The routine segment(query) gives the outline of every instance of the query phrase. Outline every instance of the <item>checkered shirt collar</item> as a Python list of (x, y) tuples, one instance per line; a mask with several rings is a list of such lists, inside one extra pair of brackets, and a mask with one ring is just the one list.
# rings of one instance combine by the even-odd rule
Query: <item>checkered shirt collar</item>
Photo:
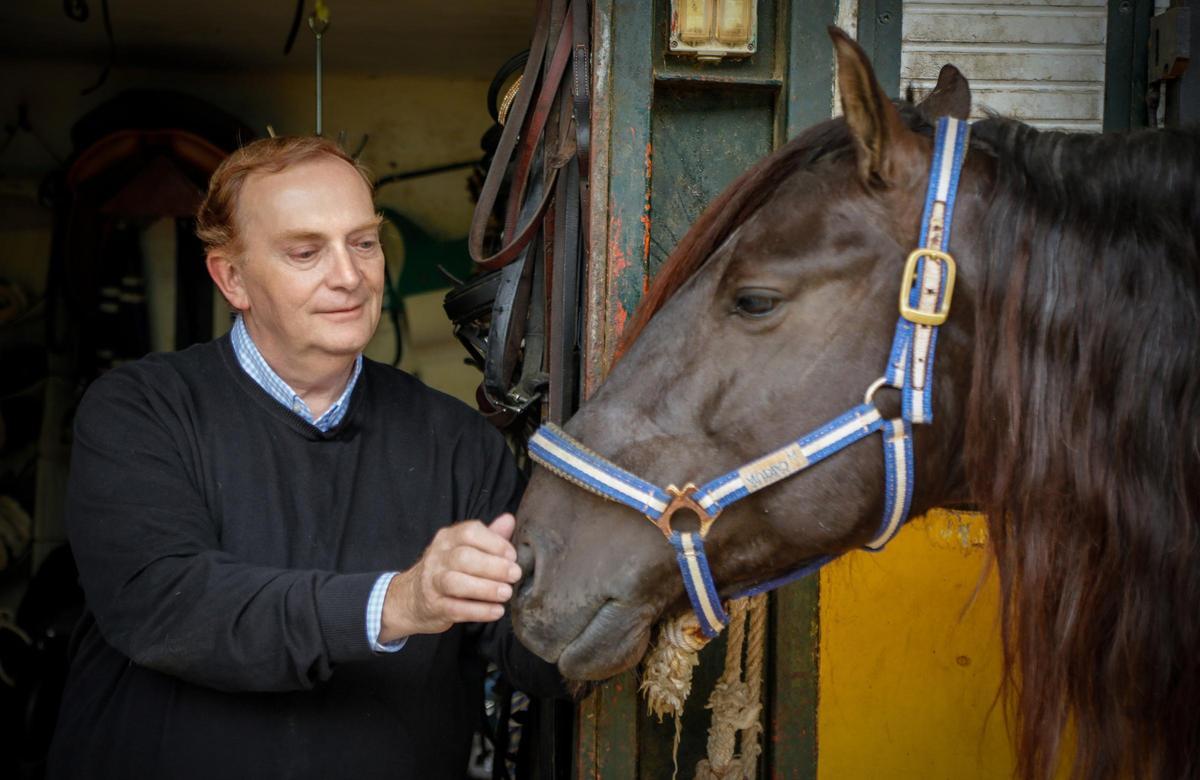
[(270, 367), (251, 338), (242, 316), (238, 314), (231, 332), (231, 343), (240, 366), (259, 386), (278, 402), (321, 431), (326, 432), (338, 425), (344, 417), (349, 405), (349, 401), (362, 370), (363, 358), (361, 354), (356, 358), (353, 371), (345, 389), (335, 403), (318, 418), (314, 419), (311, 410), (300, 396)]

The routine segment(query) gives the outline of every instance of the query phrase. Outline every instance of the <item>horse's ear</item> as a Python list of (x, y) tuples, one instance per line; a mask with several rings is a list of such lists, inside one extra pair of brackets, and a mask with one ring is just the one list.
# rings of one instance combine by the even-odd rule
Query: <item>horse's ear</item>
[(837, 62), (837, 77), (843, 113), (856, 143), (859, 172), (864, 183), (875, 181), (889, 182), (894, 180), (894, 170), (897, 158), (904, 156), (898, 147), (910, 133), (896, 109), (878, 82), (866, 54), (858, 44), (839, 28), (832, 26), (827, 30), (834, 43)]
[(924, 118), (932, 123), (941, 117), (946, 116), (965, 121), (969, 117), (971, 105), (971, 95), (968, 81), (955, 66), (948, 64), (942, 67), (935, 87), (917, 107)]

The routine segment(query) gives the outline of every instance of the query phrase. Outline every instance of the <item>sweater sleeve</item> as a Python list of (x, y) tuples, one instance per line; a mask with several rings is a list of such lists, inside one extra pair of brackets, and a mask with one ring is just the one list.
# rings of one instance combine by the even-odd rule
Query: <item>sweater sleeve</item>
[[(479, 651), (486, 658), (494, 663), (514, 687), (534, 696), (549, 698), (569, 698), (565, 684), (555, 665), (540, 658), (522, 645), (513, 632), (508, 610), (500, 621), (479, 625)], [(500, 434), (488, 424), (483, 423), (481, 452), (485, 454), (482, 466), (483, 478), (479, 480), (474, 496), (471, 516), (482, 518), (486, 522), (506, 511), (516, 512), (524, 489), (524, 480), (509, 449)]]
[(130, 373), (116, 371), (93, 384), (77, 412), (66, 513), (67, 529), (88, 605), (106, 642), (138, 664), (191, 682), (227, 691), (282, 691), (307, 689), (330, 676), (336, 663), (371, 657), (364, 607), (380, 572), (347, 574), (246, 564), (220, 549), (217, 526), (195, 481), (199, 466), (187, 456), (194, 444), (188, 434), (185, 412), (174, 408)]

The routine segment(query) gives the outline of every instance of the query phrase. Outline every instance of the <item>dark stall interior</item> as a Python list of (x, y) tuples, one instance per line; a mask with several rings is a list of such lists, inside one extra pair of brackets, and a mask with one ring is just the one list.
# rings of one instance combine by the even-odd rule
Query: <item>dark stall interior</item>
[(73, 411), (90, 381), (111, 368), (154, 351), (180, 349), (226, 332), (231, 314), (206, 274), (192, 219), (210, 173), (236, 145), (266, 135), (322, 132), (358, 155), (378, 180), (377, 204), (387, 219), (384, 236), (389, 274), (384, 316), (366, 355), (410, 370), (433, 386), (472, 402), (480, 375), (465, 362), (440, 304), (446, 289), (472, 271), (465, 240), (484, 155), (480, 142), (494, 128), (487, 97), (498, 68), (529, 44), (533, 0), (380, 3), (367, 0), (165, 3), (156, 0), (9, 2), (0, 7), (0, 368), (0, 777), (38, 777), (57, 708), (69, 636), (82, 599), (62, 527)]

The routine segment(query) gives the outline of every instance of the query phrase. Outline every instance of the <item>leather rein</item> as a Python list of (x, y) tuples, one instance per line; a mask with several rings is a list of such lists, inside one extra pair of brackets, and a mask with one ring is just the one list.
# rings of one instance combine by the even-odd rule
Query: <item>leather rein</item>
[[(949, 315), (957, 265), (947, 250), (958, 182), (968, 146), (969, 124), (946, 116), (938, 122), (918, 248), (907, 255), (899, 296), (899, 315), (885, 373), (867, 389), (862, 403), (794, 441), (736, 469), (700, 485), (668, 486), (665, 490), (625, 470), (592, 451), (552, 423), (541, 426), (528, 443), (531, 458), (552, 473), (588, 491), (641, 512), (662, 531), (674, 549), (687, 594), (705, 637), (715, 637), (728, 622), (704, 549), (704, 540), (724, 509), (751, 494), (797, 474), (875, 432), (882, 434), (886, 477), (883, 515), (876, 535), (864, 548), (875, 552), (883, 548), (908, 518), (914, 483), (912, 425), (933, 422), (932, 381), (938, 329)], [(795, 571), (731, 595), (730, 599), (763, 593), (810, 574), (838, 556), (830, 554), (811, 559)], [(902, 416), (886, 420), (872, 401), (877, 390), (886, 386), (902, 392)], [(697, 531), (681, 531), (671, 525), (675, 513), (686, 508), (700, 518)]]

